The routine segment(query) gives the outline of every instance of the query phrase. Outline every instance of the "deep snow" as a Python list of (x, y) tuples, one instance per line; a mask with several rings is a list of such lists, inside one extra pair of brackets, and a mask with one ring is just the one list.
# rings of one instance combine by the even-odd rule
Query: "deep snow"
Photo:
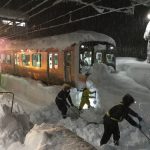
[[(97, 93), (97, 105), (93, 108), (84, 111), (81, 115), (82, 118), (76, 119), (72, 119), (69, 117), (66, 119), (61, 119), (61, 116), (54, 102), (55, 98), (57, 94), (61, 88), (61, 86), (57, 86), (47, 87), (43, 86), (40, 82), (33, 81), (33, 80), (15, 77), (8, 75), (2, 75), (2, 88), (8, 91), (13, 91), (15, 94), (15, 101), (23, 107), (25, 113), (23, 113), (26, 117), (30, 116), (30, 121), (35, 124), (34, 128), (29, 131), (25, 138), (23, 134), (22, 135), (22, 139), (26, 138), (24, 144), (19, 143), (14, 143), (15, 140), (12, 138), (10, 143), (8, 137), (4, 137), (3, 140), (7, 141), (7, 147), (9, 147), (9, 150), (20, 149), (34, 149), (39, 148), (37, 142), (39, 141), (41, 149), (50, 149), (57, 149), (54, 143), (59, 139), (53, 135), (49, 136), (49, 132), (45, 129), (51, 130), (55, 127), (52, 123), (57, 127), (63, 126), (69, 129), (74, 133), (81, 137), (91, 144), (97, 149), (104, 150), (110, 150), (114, 149), (125, 150), (149, 150), (150, 148), (148, 141), (139, 130), (131, 126), (127, 121), (123, 121), (120, 125), (121, 136), (120, 141), (120, 147), (113, 146), (112, 140), (109, 141), (109, 143), (101, 147), (99, 144), (103, 131), (102, 117), (107, 110), (115, 104), (119, 103), (124, 95), (129, 92), (134, 97), (137, 102), (132, 108), (140, 114), (144, 119), (147, 125), (147, 128), (149, 128), (150, 120), (150, 107), (150, 103), (149, 99), (150, 95), (150, 65), (145, 62), (138, 61), (134, 58), (117, 58), (117, 73), (110, 73), (109, 68), (102, 64), (100, 65), (96, 64), (93, 66), (92, 73), (89, 77), (87, 82), (87, 86), (92, 90), (96, 89)], [(77, 105), (79, 104), (81, 94), (76, 89), (72, 89), (71, 94), (74, 104)], [(36, 128), (40, 129), (41, 127), (45, 132), (40, 134), (35, 131)], [(88, 124), (89, 121), (99, 122), (101, 124)], [(67, 149), (75, 149), (75, 146), (80, 140), (73, 146)], [(10, 119), (3, 119), (9, 124)], [(28, 118), (27, 121), (30, 127), (31, 125)], [(59, 136), (60, 144), (63, 140), (63, 137), (62, 140)], [(15, 111), (19, 106), (15, 108), (12, 110)], [(0, 145), (5, 146), (1, 141)], [(52, 147), (50, 147), (49, 142), (51, 142)], [(63, 150), (63, 146), (58, 148)], [(47, 145), (42, 148), (41, 145)], [(42, 122), (47, 123), (41, 125)], [(83, 144), (87, 146), (87, 142)], [(144, 131), (149, 131), (144, 128)], [(79, 149), (84, 149), (79, 146)], [(25, 130), (28, 131), (29, 127)], [(17, 133), (20, 137), (21, 134)], [(18, 126), (17, 122), (15, 126)], [(5, 98), (5, 94), (3, 98)], [(92, 104), (92, 98), (91, 101)], [(73, 134), (77, 138), (77, 137)]]

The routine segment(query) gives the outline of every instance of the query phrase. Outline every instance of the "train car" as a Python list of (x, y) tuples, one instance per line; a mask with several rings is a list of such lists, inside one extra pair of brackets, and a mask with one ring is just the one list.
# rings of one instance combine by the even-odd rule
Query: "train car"
[(116, 69), (116, 58), (115, 60), (116, 45), (115, 41), (110, 37), (104, 34), (99, 33), (91, 31), (78, 31), (76, 32), (48, 37), (32, 39), (31, 40), (21, 41), (17, 40), (13, 41), (6, 40), (7, 45), (3, 44), (3, 48), (2, 48), (0, 53), (1, 61), (1, 69), (2, 73), (8, 73), (19, 76), (30, 77), (35, 79), (40, 80), (47, 84), (61, 84), (64, 82), (68, 82), (73, 84), (77, 84), (79, 82), (85, 82), (87, 77), (90, 72), (90, 70), (94, 63), (104, 63), (112, 68)]

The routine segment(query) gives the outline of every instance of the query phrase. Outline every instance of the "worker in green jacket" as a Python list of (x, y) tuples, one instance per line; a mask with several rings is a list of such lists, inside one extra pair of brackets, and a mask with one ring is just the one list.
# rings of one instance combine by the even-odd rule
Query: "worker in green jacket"
[(85, 104), (89, 105), (88, 106), (89, 109), (90, 107), (90, 102), (89, 98), (96, 98), (92, 96), (89, 95), (97, 92), (95, 91), (91, 92), (88, 88), (85, 87), (83, 90), (83, 91), (80, 104), (79, 109), (80, 110), (82, 110)]

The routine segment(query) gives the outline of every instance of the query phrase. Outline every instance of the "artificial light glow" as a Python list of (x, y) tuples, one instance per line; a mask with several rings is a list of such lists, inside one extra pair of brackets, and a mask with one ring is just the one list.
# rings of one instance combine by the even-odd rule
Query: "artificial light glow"
[(9, 25), (13, 25), (13, 22), (9, 20), (2, 20), (2, 23), (5, 24)]
[(25, 26), (27, 25), (25, 24), (27, 23), (23, 22), (16, 21), (15, 24), (16, 22), (16, 26), (26, 27)]
[(148, 14), (147, 17), (150, 21), (150, 14)]
[(86, 46), (82, 45), (81, 44), (81, 48), (84, 48)]
[(115, 48), (112, 46), (110, 46), (110, 49), (113, 50)]

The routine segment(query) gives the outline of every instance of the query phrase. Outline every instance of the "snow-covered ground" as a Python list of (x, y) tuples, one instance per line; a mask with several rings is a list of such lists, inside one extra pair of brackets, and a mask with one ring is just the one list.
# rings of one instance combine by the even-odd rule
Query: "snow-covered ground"
[[(102, 117), (107, 110), (114, 105), (120, 102), (122, 98), (126, 93), (130, 93), (135, 99), (137, 103), (131, 107), (144, 118), (146, 124), (143, 124), (144, 130), (148, 135), (150, 123), (150, 84), (150, 64), (136, 60), (135, 58), (117, 58), (117, 73), (110, 73), (109, 68), (102, 64), (100, 65), (96, 64), (93, 66), (92, 73), (88, 78), (87, 85), (91, 90), (97, 90), (96, 100), (97, 102), (95, 107), (85, 111), (81, 114), (81, 118), (75, 119), (69, 117), (66, 119), (61, 119), (61, 116), (54, 102), (55, 98), (62, 86), (58, 86), (46, 87), (39, 82), (28, 79), (20, 78), (7, 75), (2, 75), (1, 87), (1, 91), (4, 89), (15, 93), (15, 103), (12, 115), (9, 109), (4, 103), (7, 99), (12, 99), (6, 95), (1, 96), (0, 119), (0, 145), (1, 145), (0, 149), (17, 150), (31, 150), (35, 149), (50, 150), (48, 149), (57, 150), (62, 150), (89, 149), (110, 150), (114, 149), (121, 150), (150, 150), (150, 144), (144, 135), (137, 129), (133, 127), (126, 121), (120, 123), (121, 138), (120, 139), (120, 146), (114, 146), (111, 139), (108, 144), (100, 147), (100, 140), (102, 136), (103, 130)], [(78, 106), (81, 94), (77, 90), (72, 88), (71, 93), (72, 98), (75, 105)], [(84, 139), (85, 141), (81, 140), (76, 134)], [(96, 122), (99, 124), (93, 124), (88, 122)], [(19, 105), (23, 106), (22, 110)], [(93, 103), (92, 98), (90, 103)], [(32, 129), (33, 124), (37, 124), (33, 127)], [(93, 147), (88, 144), (89, 142)]]

